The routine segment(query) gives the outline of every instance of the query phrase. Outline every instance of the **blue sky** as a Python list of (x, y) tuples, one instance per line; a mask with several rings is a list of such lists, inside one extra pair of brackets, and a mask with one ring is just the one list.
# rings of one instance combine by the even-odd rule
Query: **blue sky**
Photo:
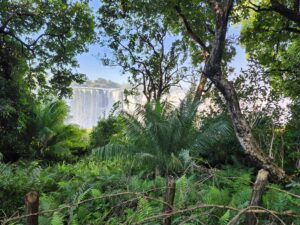
[[(101, 59), (101, 55), (105, 53), (109, 55), (111, 55), (109, 49), (107, 48), (100, 47), (100, 45), (98, 44), (93, 44), (91, 45), (90, 45), (87, 52), (78, 56), (77, 58), (79, 63), (79, 66), (78, 71), (87, 75), (88, 79), (93, 80), (97, 79), (98, 78), (102, 78), (116, 82), (121, 83), (126, 83), (127, 81), (127, 77), (123, 75), (122, 77), (121, 68), (111, 67), (106, 66), (102, 65)], [(99, 9), (100, 5), (100, 0), (91, 0), (90, 4), (95, 13)]]
[[(108, 56), (111, 55), (109, 49), (107, 48), (100, 47), (99, 44), (94, 44), (89, 46), (89, 52), (82, 54), (77, 57), (79, 64), (78, 72), (83, 73), (87, 75), (88, 79), (93, 80), (98, 78), (102, 78), (116, 82), (121, 83), (127, 83), (127, 75), (122, 75), (121, 68), (117, 67), (111, 67), (102, 65), (100, 58), (105, 52)], [(237, 53), (233, 60), (232, 59), (231, 66), (235, 67), (235, 72), (239, 72), (241, 68), (245, 68), (246, 66), (245, 50), (241, 46), (237, 45), (236, 48)], [(233, 35), (237, 37), (239, 35), (240, 27), (238, 26), (230, 27), (228, 33), (228, 37)], [(95, 12), (99, 8), (100, 4), (100, 0), (92, 0), (91, 5)]]

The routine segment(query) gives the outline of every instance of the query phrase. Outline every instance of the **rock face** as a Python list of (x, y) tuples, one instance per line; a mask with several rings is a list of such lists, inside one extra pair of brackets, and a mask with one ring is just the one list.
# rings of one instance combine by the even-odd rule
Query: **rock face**
[(81, 128), (91, 128), (96, 125), (99, 118), (105, 117), (109, 115), (110, 111), (112, 108), (113, 104), (119, 101), (122, 101), (123, 97), (123, 89), (111, 89), (87, 87), (73, 87), (73, 95), (71, 99), (67, 102), (70, 107), (70, 114), (69, 118), (67, 122), (72, 123), (78, 124)]

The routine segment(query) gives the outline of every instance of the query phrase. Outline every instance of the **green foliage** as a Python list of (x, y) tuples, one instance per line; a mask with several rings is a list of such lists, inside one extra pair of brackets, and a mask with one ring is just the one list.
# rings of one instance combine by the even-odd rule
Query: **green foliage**
[[(0, 18), (1, 22), (0, 31), (0, 130), (1, 139), (0, 144), (0, 149), (5, 161), (16, 161), (19, 157), (30, 153), (28, 151), (32, 136), (28, 133), (32, 126), (31, 122), (35, 119), (35, 108), (39, 103), (39, 99), (52, 99), (53, 95), (60, 97), (71, 95), (70, 85), (72, 81), (81, 82), (84, 80), (84, 75), (76, 72), (74, 68), (78, 66), (75, 56), (80, 53), (86, 51), (86, 44), (91, 43), (94, 37), (94, 24), (93, 17), (87, 1), (62, 1), (58, 0), (50, 1), (40, 1), (30, 0), (10, 1), (0, 1)], [(72, 133), (76, 128), (71, 128)]]
[[(298, 97), (300, 92), (299, 85), (299, 63), (297, 59), (299, 58), (299, 31), (296, 24), (272, 10), (257, 12), (248, 9), (248, 13), (245, 20), (243, 22), (241, 33), (241, 42), (246, 48), (247, 54), (255, 58), (263, 65), (270, 70), (264, 74), (269, 77), (273, 88), (281, 94), (284, 94), (293, 98)], [(258, 7), (265, 8), (270, 7), (270, 1), (260, 1)], [(285, 1), (285, 4), (292, 5), (292, 1)], [(250, 4), (245, 1), (245, 5)], [(295, 29), (293, 32), (292, 26)]]
[[(189, 94), (177, 109), (167, 103), (150, 103), (143, 107), (138, 107), (134, 115), (124, 114), (124, 123), (126, 124), (125, 137), (122, 142), (115, 143), (111, 143), (101, 148), (96, 149), (94, 154), (106, 159), (114, 157), (120, 157), (129, 162), (129, 166), (136, 168), (135, 166), (145, 169), (151, 172), (158, 171), (163, 175), (181, 172), (192, 165), (195, 160), (192, 156), (200, 157), (205, 156), (209, 163), (217, 164), (234, 160), (234, 156), (243, 155), (239, 152), (240, 148), (233, 133), (233, 129), (229, 121), (222, 116), (217, 119), (205, 120), (200, 130), (196, 127), (197, 111), (199, 103), (193, 101)], [(226, 144), (231, 147), (235, 145), (230, 152), (223, 151), (219, 151), (220, 143)]]
[[(104, 219), (116, 216), (113, 211), (110, 216), (110, 210), (121, 202), (125, 203), (133, 198), (137, 197), (133, 195), (127, 195), (101, 199), (101, 196), (112, 195), (115, 193), (129, 191), (141, 191), (140, 187), (142, 183), (148, 183), (144, 185), (146, 192), (157, 187), (159, 191), (165, 183), (161, 183), (152, 181), (148, 182), (142, 179), (135, 179), (135, 177), (125, 177), (120, 166), (120, 162), (104, 162), (100, 163), (90, 158), (73, 164), (59, 164), (48, 167), (41, 167), (38, 162), (33, 163), (28, 166), (28, 162), (20, 163), (11, 166), (0, 163), (1, 172), (0, 191), (2, 200), (0, 204), (1, 212), (8, 215), (14, 213), (17, 209), (23, 212), (23, 196), (29, 191), (33, 189), (37, 190), (40, 194), (40, 211), (55, 209), (68, 205), (72, 205), (72, 207), (57, 211), (57, 213), (50, 213), (40, 216), (40, 222), (42, 225), (51, 224), (58, 224), (68, 221), (72, 224), (100, 223)], [(139, 219), (145, 213), (151, 213), (147, 210), (143, 212), (144, 208), (148, 203), (141, 199), (139, 205), (139, 210), (135, 211), (134, 205), (132, 206)], [(78, 205), (77, 204), (89, 198), (95, 198), (95, 200)], [(157, 207), (153, 212), (159, 213), (160, 209), (157, 205), (157, 202), (150, 204)], [(137, 190), (133, 189), (129, 183), (138, 182), (136, 185)], [(127, 218), (122, 216), (118, 220), (117, 216), (115, 221), (122, 221)], [(158, 192), (153, 192), (157, 197), (162, 194)], [(5, 216), (1, 214), (0, 217)]]
[(0, 55), (1, 53), (0, 62), (0, 133), (1, 137), (0, 144), (0, 152), (2, 153), (4, 161), (14, 161), (18, 159), (20, 152), (24, 151), (24, 149), (28, 148), (28, 143), (30, 139), (26, 134), (26, 130), (29, 125), (27, 121), (31, 119), (34, 109), (34, 105), (36, 102), (30, 91), (28, 84), (24, 80), (25, 74), (28, 70), (26, 63), (18, 53), (12, 49), (7, 49), (1, 43), (0, 48)]
[(51, 225), (63, 225), (63, 216), (56, 212), (55, 212), (52, 217), (51, 221)]
[[(122, 161), (108, 161), (102, 162), (89, 157), (74, 164), (61, 163), (43, 168), (38, 162), (29, 163), (25, 161), (10, 165), (1, 163), (0, 168), (1, 175), (0, 184), (0, 190), (1, 198), (0, 207), (6, 215), (0, 215), (7, 218), (17, 212), (24, 213), (23, 197), (29, 190), (36, 189), (40, 194), (40, 210), (61, 209), (40, 216), (40, 224), (85, 224), (89, 223), (96, 224), (122, 224), (127, 223), (132, 224), (161, 213), (165, 181), (160, 177), (153, 179), (146, 179), (139, 176), (125, 176), (122, 167)], [(251, 172), (236, 167), (228, 167), (221, 170), (208, 171), (202, 170), (201, 175), (183, 175), (176, 180), (175, 209), (184, 209), (204, 204), (209, 205), (223, 205), (243, 209), (248, 205), (252, 189), (251, 178)], [(286, 187), (271, 185), (266, 189), (263, 199), (263, 207), (281, 212), (291, 210), (298, 214), (300, 201), (287, 193), (278, 191), (277, 188), (299, 195), (299, 184), (294, 183)], [(194, 217), (190, 224), (199, 224), (203, 223), (208, 225), (225, 224), (236, 215), (236, 212), (227, 209), (204, 208), (173, 215), (173, 223), (177, 224)], [(288, 224), (297, 223), (295, 218), (281, 218)], [(261, 216), (262, 224), (272, 221), (272, 217)], [(141, 193), (138, 195), (112, 195), (125, 192)], [(150, 224), (160, 224), (158, 220), (147, 223)], [(241, 225), (244, 221), (243, 215), (240, 220)], [(24, 225), (24, 221), (14, 221)], [(86, 202), (77, 205), (82, 201)], [(63, 209), (66, 206), (71, 206)]]
[[(291, 172), (295, 172), (295, 168), (299, 173), (300, 163), (299, 159), (300, 157), (300, 132), (299, 134), (300, 126), (300, 118), (299, 114), (300, 108), (299, 100), (298, 99), (295, 103), (290, 106), (291, 112), (291, 118), (289, 122), (287, 124), (285, 128), (281, 137), (282, 137), (283, 145), (284, 149), (281, 149), (285, 151), (285, 159), (283, 162), (285, 167), (287, 171)], [(290, 165), (295, 165), (295, 167), (294, 167)]]
[[(39, 185), (39, 182), (36, 182), (42, 170), (38, 163), (39, 162), (20, 162), (19, 165), (12, 165), (0, 163), (0, 176), (1, 180), (0, 189), (0, 196), (2, 200), (1, 203), (0, 208), (7, 212), (11, 212), (19, 207), (23, 206), (23, 199), (16, 196), (25, 196), (26, 192), (31, 190), (31, 188), (34, 188)], [(19, 169), (23, 167), (25, 169)]]
[[(177, 71), (179, 64), (191, 62), (197, 67), (204, 61), (214, 35), (216, 7), (211, 7), (211, 1), (156, 1), (120, 1), (104, 0), (100, 7), (100, 30), (106, 34), (105, 41), (114, 52), (116, 63), (122, 66), (125, 72), (131, 72), (130, 83), (143, 86), (149, 102), (146, 106), (139, 106), (134, 114), (124, 114), (100, 120), (92, 132), (90, 147), (88, 134), (77, 126), (64, 124), (68, 111), (64, 101), (53, 101), (53, 95), (60, 97), (70, 95), (69, 85), (73, 81), (82, 82), (84, 77), (73, 69), (78, 66), (75, 55), (86, 51), (86, 43), (91, 43), (94, 37), (93, 17), (87, 1), (42, 1), (24, 0), (16, 2), (3, 0), (0, 4), (0, 150), (0, 221), (25, 213), (24, 195), (34, 189), (40, 193), (40, 211), (50, 210), (38, 217), (40, 225), (83, 224), (134, 224), (162, 213), (165, 188), (165, 176), (171, 174), (176, 178), (174, 209), (177, 213), (171, 217), (174, 224), (196, 224), (219, 225), (227, 224), (238, 212), (225, 207), (244, 210), (249, 204), (256, 169), (245, 169), (249, 161), (241, 151), (228, 116), (224, 113), (210, 115), (200, 120), (197, 114), (199, 103), (192, 100), (191, 94), (176, 108), (166, 102), (160, 102), (162, 95), (168, 92), (170, 87), (177, 84), (187, 74)], [(241, 39), (249, 56), (257, 62), (237, 79), (236, 86), (249, 102), (262, 98), (272, 105), (276, 97), (284, 95), (291, 97), (291, 119), (282, 127), (273, 121), (281, 114), (277, 110), (256, 118), (251, 124), (253, 133), (260, 146), (292, 173), (297, 172), (290, 165), (296, 163), (299, 167), (299, 34), (285, 26), (296, 26), (270, 9), (263, 13), (249, 11), (249, 6), (258, 7), (248, 1), (235, 1), (236, 6), (230, 16), (231, 21), (237, 22), (243, 17), (250, 20), (243, 24)], [(269, 183), (263, 194), (262, 207), (280, 212), (290, 212), (300, 216), (299, 183), (297, 176), (293, 176), (294, 180), (286, 183)], [(225, 75), (230, 72), (226, 64), (235, 53), (231, 40), (227, 39), (221, 66)], [(201, 39), (197, 41), (201, 48), (190, 39), (178, 12), (185, 14), (193, 33)], [(271, 214), (258, 215), (258, 224), (270, 224), (276, 221)], [(278, 215), (287, 224), (300, 224), (299, 218)], [(98, 79), (93, 85), (116, 85)], [(269, 1), (257, 1), (260, 7), (269, 7)], [(10, 224), (25, 224), (25, 218), (20, 218)], [(23, 158), (15, 163), (8, 164), (2, 163), (2, 157), (8, 162)], [(155, 219), (146, 224), (160, 224), (162, 219)], [(238, 223), (245, 224), (245, 214), (242, 214)], [(92, 155), (84, 155), (88, 149), (95, 149)], [(252, 110), (249, 106), (247, 118), (250, 122)], [(275, 94), (269, 98), (268, 93), (271, 86)], [(185, 62), (187, 55), (192, 59)], [(172, 40), (165, 41), (175, 34)], [(164, 84), (160, 79), (165, 76)]]
[[(29, 167), (27, 162), (12, 166), (1, 164), (1, 204), (0, 208), (9, 214), (14, 212), (20, 206), (22, 211), (23, 199), (18, 196), (24, 196), (26, 192), (34, 189), (40, 192), (41, 197), (40, 210), (47, 210), (62, 207), (66, 204), (73, 204), (90, 197), (94, 197), (99, 198), (104, 193), (110, 194), (119, 190), (121, 191), (126, 189), (126, 183), (122, 176), (121, 171), (116, 163), (109, 162), (100, 164), (92, 160), (86, 160), (73, 165), (69, 165), (63, 164), (51, 167), (42, 168), (36, 163), (32, 163)], [(103, 213), (112, 206), (122, 199), (116, 201), (112, 201), (109, 205), (101, 200), (89, 203), (87, 205), (77, 206), (73, 207), (72, 218), (80, 220), (79, 224), (85, 223), (89, 218), (96, 220), (102, 217), (95, 210), (89, 211), (90, 208), (96, 209), (99, 207)], [(56, 221), (58, 217), (52, 218), (52, 214), (40, 217), (44, 224), (50, 224), (51, 219)], [(70, 215), (71, 211), (64, 211), (60, 215)], [(149, 189), (154, 188), (149, 183)]]
[(133, 214), (128, 220), (129, 224), (138, 222), (139, 221), (143, 220), (143, 219), (148, 217), (152, 215), (153, 215), (153, 207), (152, 209), (150, 202), (146, 199), (144, 198), (140, 198), (138, 201), (137, 207), (135, 212)]
[(95, 151), (95, 154), (107, 158), (115, 156), (121, 156), (127, 159), (132, 158), (132, 163), (148, 169), (154, 172), (156, 168), (163, 174), (171, 173), (176, 171), (176, 168), (182, 168), (182, 164), (178, 158), (182, 150), (189, 148), (192, 144), (191, 140), (195, 131), (193, 124), (196, 114), (196, 109), (199, 104), (187, 101), (182, 103), (181, 108), (171, 110), (171, 106), (165, 103), (150, 103), (145, 106), (145, 108), (139, 107), (134, 115), (124, 114), (124, 120), (127, 127), (126, 132), (126, 143), (119, 145), (114, 144), (108, 145)]
[[(230, 145), (236, 141), (233, 134), (233, 129), (228, 121), (220, 119), (205, 123), (199, 130), (195, 125), (199, 103), (193, 101), (189, 95), (181, 104), (177, 109), (167, 103), (150, 103), (144, 107), (138, 107), (134, 115), (124, 114), (124, 121), (126, 125), (126, 137), (122, 143), (112, 143), (96, 150), (93, 152), (101, 158), (122, 157), (126, 162), (131, 161), (130, 166), (143, 168), (151, 172), (158, 171), (163, 175), (181, 172), (190, 167), (191, 163), (195, 159), (191, 156), (198, 156), (212, 154), (220, 154), (215, 151), (211, 151), (223, 140)], [(225, 152), (220, 158), (224, 159), (224, 155), (229, 154)], [(231, 138), (231, 143), (228, 143), (228, 138)]]
[[(76, 125), (71, 124), (67, 125), (65, 123), (66, 118), (68, 115), (68, 106), (62, 101), (54, 101), (52, 102), (43, 104), (41, 103), (36, 103), (36, 105), (30, 106), (31, 111), (29, 115), (24, 115), (25, 108), (19, 110), (18, 114), (10, 115), (9, 120), (11, 124), (7, 124), (0, 131), (3, 132), (3, 139), (1, 142), (1, 151), (5, 161), (13, 161), (19, 158), (35, 159), (54, 160), (76, 160), (76, 157), (85, 154), (87, 151), (89, 143), (89, 137), (87, 132)], [(30, 107), (28, 102), (25, 102), (26, 106)], [(13, 127), (17, 125), (21, 127)], [(11, 126), (10, 130), (7, 126)], [(24, 118), (20, 118), (21, 115)]]
[[(287, 208), (297, 214), (299, 214), (299, 199), (295, 199), (290, 195), (288, 193), (282, 192), (278, 192), (278, 190), (275, 190), (281, 188), (277, 185), (270, 185), (270, 187), (263, 197), (263, 206), (269, 209), (277, 211), (285, 211)], [(295, 220), (287, 218), (287, 223), (293, 223), (293, 222), (297, 224), (299, 222), (299, 218)], [(296, 192), (296, 193), (300, 192), (295, 187), (288, 190), (292, 193)]]
[(31, 126), (29, 132), (32, 136), (32, 140), (30, 144), (30, 151), (24, 153), (24, 157), (31, 158), (38, 158), (50, 160), (66, 159), (70, 160), (74, 160), (76, 155), (78, 156), (83, 154), (86, 152), (89, 142), (89, 138), (87, 132), (75, 125), (65, 125), (65, 121), (68, 114), (68, 108), (64, 101), (55, 101), (47, 104), (42, 104), (38, 105), (35, 114), (36, 116), (30, 122)]
[(179, 178), (176, 182), (176, 191), (174, 204), (177, 208), (181, 208), (184, 206), (185, 206), (186, 201), (188, 198), (188, 194), (191, 187), (191, 183), (189, 179), (184, 175), (183, 176)]
[[(126, 142), (121, 145), (111, 144), (99, 149), (95, 151), (95, 154), (102, 155), (106, 158), (119, 155), (128, 159), (131, 157), (134, 164), (142, 167), (149, 166), (150, 171), (158, 169), (164, 174), (172, 171), (172, 168), (180, 166), (180, 163), (177, 159), (180, 152), (184, 146), (188, 144), (187, 138), (190, 138), (187, 132), (184, 136), (183, 130), (189, 131), (193, 127), (189, 120), (184, 121), (184, 111), (171, 111), (166, 103), (149, 103), (145, 108), (139, 107), (134, 115), (124, 114), (124, 119), (126, 126)], [(195, 105), (190, 104), (190, 107), (194, 107), (194, 116), (196, 112)], [(188, 119), (193, 120), (193, 116)], [(181, 117), (183, 121), (179, 121)]]
[(237, 140), (229, 117), (226, 113), (222, 113), (218, 115), (208, 116), (203, 118), (198, 139), (195, 150), (195, 155), (197, 152), (203, 158), (212, 166), (218, 166), (226, 164), (243, 164), (245, 156), (238, 141)]
[[(86, 51), (86, 44), (91, 43), (94, 37), (94, 22), (92, 14), (87, 1), (63, 1), (57, 0), (49, 1), (21, 0), (19, 1), (1, 1), (0, 6), (0, 14), (1, 22), (0, 34), (1, 40), (1, 49), (12, 50), (16, 54), (23, 58), (25, 63), (30, 69), (25, 75), (25, 81), (32, 89), (41, 88), (42, 90), (39, 94), (44, 97), (51, 93), (60, 96), (65, 96), (70, 95), (71, 91), (69, 87), (72, 81), (81, 82), (84, 80), (84, 75), (76, 72), (74, 68), (79, 66), (75, 57), (79, 53)], [(1, 57), (9, 64), (14, 62), (8, 58), (4, 58), (5, 56), (1, 50)]]
[(104, 118), (98, 121), (97, 125), (93, 129), (90, 136), (91, 136), (90, 145), (91, 148), (101, 147), (106, 145), (110, 143), (119, 142), (122, 138), (124, 127), (125, 126), (121, 115), (115, 116), (111, 115), (106, 119)]

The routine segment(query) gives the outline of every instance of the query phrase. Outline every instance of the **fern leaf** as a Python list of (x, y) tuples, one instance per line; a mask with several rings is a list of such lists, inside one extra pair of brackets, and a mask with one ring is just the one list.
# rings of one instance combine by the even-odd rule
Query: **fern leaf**
[(51, 221), (51, 225), (64, 225), (63, 222), (63, 217), (60, 213), (56, 212), (55, 212), (52, 217)]

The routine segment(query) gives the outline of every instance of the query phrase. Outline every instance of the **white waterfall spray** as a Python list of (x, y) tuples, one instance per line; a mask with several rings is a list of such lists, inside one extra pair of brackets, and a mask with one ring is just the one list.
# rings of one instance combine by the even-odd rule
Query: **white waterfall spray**
[[(146, 98), (142, 94), (137, 96), (130, 96), (128, 99), (129, 103), (127, 104), (123, 103), (124, 96), (122, 88), (102, 88), (90, 87), (74, 86), (73, 89), (73, 95), (71, 99), (66, 101), (70, 108), (70, 116), (66, 122), (76, 124), (83, 128), (92, 128), (97, 125), (98, 120), (104, 117), (108, 116), (114, 104), (119, 101), (121, 104), (119, 110), (123, 110), (133, 114), (136, 108), (136, 104), (146, 104)], [(179, 105), (180, 101), (185, 97), (186, 90), (178, 88), (173, 88), (168, 95), (164, 97), (172, 104), (176, 106)], [(205, 104), (199, 108), (205, 108)]]
[(81, 128), (91, 128), (96, 125), (99, 118), (106, 117), (108, 116), (112, 108), (113, 104), (118, 101), (122, 101), (123, 97), (123, 90), (119, 89), (107, 89), (103, 88), (83, 87), (73, 87), (73, 95), (71, 99), (67, 101), (70, 107), (70, 116), (67, 122), (72, 123), (78, 124)]

